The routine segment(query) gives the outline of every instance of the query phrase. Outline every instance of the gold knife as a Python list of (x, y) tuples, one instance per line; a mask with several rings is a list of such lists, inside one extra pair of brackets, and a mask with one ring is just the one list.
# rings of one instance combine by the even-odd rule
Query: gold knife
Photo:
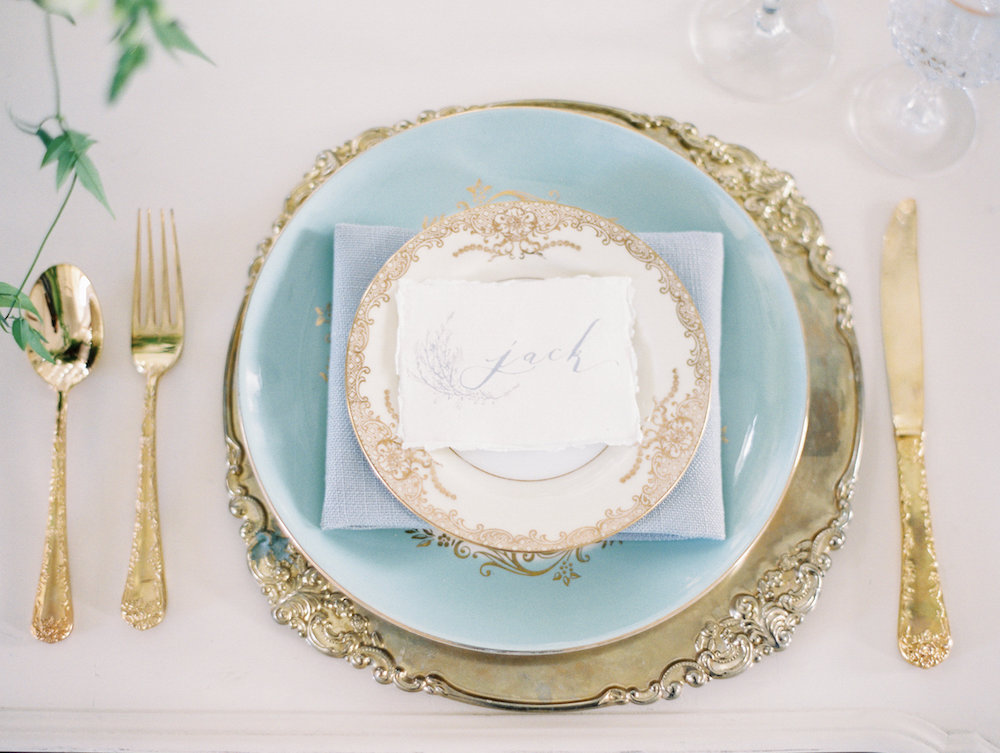
[(882, 329), (897, 454), (902, 536), (902, 569), (898, 629), (899, 650), (907, 662), (929, 669), (948, 657), (952, 642), (943, 596), (931, 525), (925, 463), (923, 355), (917, 248), (917, 209), (914, 199), (906, 199), (897, 206), (884, 236), (881, 281)]

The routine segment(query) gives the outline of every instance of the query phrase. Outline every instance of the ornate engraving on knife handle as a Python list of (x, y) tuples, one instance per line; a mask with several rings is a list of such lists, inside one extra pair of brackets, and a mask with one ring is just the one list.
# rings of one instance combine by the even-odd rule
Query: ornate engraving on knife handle
[(121, 606), (123, 618), (134, 628), (144, 630), (159, 624), (164, 617), (166, 606), (166, 589), (158, 506), (156, 463), (156, 425), (155, 418), (157, 390), (160, 373), (152, 370), (147, 376), (140, 446), (139, 479), (136, 506), (136, 515), (129, 566)]
[(916, 666), (927, 668), (937, 665), (948, 656), (952, 643), (949, 624), (945, 608), (932, 532), (924, 457), (924, 434), (896, 437), (902, 530), (902, 569), (898, 632), (899, 649), (905, 659)]
[(59, 391), (58, 395), (56, 427), (54, 434), (48, 515), (42, 564), (37, 589), (31, 629), (34, 636), (43, 642), (54, 643), (65, 639), (73, 629), (73, 609), (70, 582), (66, 520), (66, 489), (65, 478), (67, 405), (65, 392)]

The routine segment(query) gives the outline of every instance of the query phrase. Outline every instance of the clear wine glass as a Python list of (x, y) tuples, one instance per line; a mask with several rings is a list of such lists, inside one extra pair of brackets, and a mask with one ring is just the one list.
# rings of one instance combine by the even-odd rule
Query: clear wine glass
[(882, 165), (899, 174), (913, 176), (937, 172), (957, 162), (968, 151), (976, 132), (976, 109), (967, 90), (1000, 79), (1000, 0), (889, 0), (889, 26), (894, 46), (905, 62), (876, 71), (864, 80), (855, 91), (850, 108), (850, 121), (853, 132), (867, 153)]
[(690, 21), (689, 35), (693, 51), (709, 78), (731, 93), (750, 100), (775, 102), (790, 99), (804, 92), (824, 74), (833, 62), (835, 49), (833, 20), (824, 0), (702, 0), (696, 5)]

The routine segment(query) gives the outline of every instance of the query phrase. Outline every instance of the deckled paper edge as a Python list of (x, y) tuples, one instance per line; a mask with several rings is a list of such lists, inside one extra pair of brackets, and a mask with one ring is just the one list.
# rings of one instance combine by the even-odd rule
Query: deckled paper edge
[(404, 407), (407, 397), (403, 387), (405, 383), (401, 377), (403, 360), (403, 339), (399, 333), (405, 317), (404, 308), (410, 305), (409, 288), (426, 283), (434, 284), (443, 283), (466, 287), (482, 285), (500, 286), (525, 282), (519, 279), (492, 281), (467, 280), (456, 278), (433, 278), (417, 281), (403, 278), (398, 281), (395, 296), (398, 319), (394, 359), (397, 381), (397, 400), (399, 411), (398, 432), (403, 448), (420, 448), (430, 451), (442, 449), (469, 450), (496, 452), (517, 451), (540, 452), (554, 452), (597, 444), (608, 446), (636, 446), (642, 439), (642, 417), (638, 403), (638, 358), (634, 342), (636, 321), (636, 313), (634, 304), (635, 286), (631, 277), (620, 275), (594, 275), (580, 274), (567, 276), (547, 278), (538, 282), (558, 280), (596, 279), (621, 281), (625, 286), (624, 302), (627, 309), (624, 321), (627, 330), (624, 334), (627, 344), (628, 370), (631, 383), (630, 422), (634, 429), (631, 437), (621, 436), (612, 440), (590, 436), (557, 445), (531, 446), (509, 446), (482, 444), (470, 446), (441, 439), (431, 442), (414, 443), (406, 440), (405, 423), (406, 411)]

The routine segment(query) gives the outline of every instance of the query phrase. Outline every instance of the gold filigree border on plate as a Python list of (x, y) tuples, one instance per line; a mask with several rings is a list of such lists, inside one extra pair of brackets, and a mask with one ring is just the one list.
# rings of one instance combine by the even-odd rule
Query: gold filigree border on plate
[[(471, 201), (457, 201), (456, 211), (462, 211), (497, 201), (507, 201), (511, 200), (536, 202), (541, 201), (559, 202), (559, 193), (555, 189), (549, 192), (548, 198), (544, 198), (513, 189), (495, 190), (493, 186), (485, 183), (480, 177), (474, 185), (466, 187), (466, 191), (471, 195)], [(425, 218), (422, 227), (426, 228), (448, 215), (441, 215), (434, 218)]]
[[(778, 511), (739, 566), (692, 605), (669, 620), (619, 642), (562, 657), (518, 657), (472, 652), (437, 644), (378, 620), (347, 598), (288, 543), (267, 507), (246, 456), (238, 417), (235, 369), (245, 314), (254, 282), (274, 242), (301, 203), (342, 165), (372, 145), (421, 123), (465, 111), (464, 107), (431, 112), (389, 128), (374, 128), (335, 150), (324, 152), (287, 200), (270, 237), (259, 245), (227, 355), (224, 409), (228, 461), (227, 482), (231, 513), (239, 519), (250, 569), (270, 604), (275, 621), (289, 626), (324, 655), (346, 659), (354, 668), (368, 668), (377, 682), (484, 706), (517, 710), (571, 710), (678, 698), (684, 687), (700, 687), (711, 680), (736, 677), (768, 655), (788, 647), (799, 624), (816, 603), (834, 551), (843, 545), (860, 455), (862, 389), (860, 357), (854, 330), (851, 300), (842, 271), (833, 264), (819, 218), (804, 200), (790, 175), (774, 169), (746, 148), (701, 135), (693, 125), (587, 103), (533, 100), (486, 107), (543, 107), (596, 117), (639, 132), (683, 156), (713, 178), (749, 214), (771, 244), (791, 286), (803, 321), (810, 375), (809, 416), (803, 451)], [(795, 507), (797, 543), (789, 545), (782, 510)]]
[[(687, 468), (701, 439), (710, 403), (711, 364), (706, 336), (694, 302), (676, 274), (657, 253), (628, 230), (593, 212), (551, 202), (501, 201), (451, 215), (422, 231), (391, 256), (375, 276), (362, 297), (348, 337), (345, 374), (346, 404), (359, 443), (374, 470), (397, 499), (422, 519), (458, 537), (488, 548), (526, 552), (550, 552), (574, 549), (609, 538), (645, 515), (663, 499)], [(601, 245), (623, 250), (656, 277), (659, 293), (670, 298), (689, 347), (685, 360), (693, 379), (688, 391), (676, 397), (677, 373), (675, 369), (674, 392), (657, 402), (642, 424), (643, 437), (637, 451), (636, 466), (646, 465), (646, 478), (640, 489), (623, 504), (606, 503), (602, 518), (554, 536), (536, 529), (513, 531), (468, 520), (455, 507), (436, 504), (427, 487), (432, 486), (447, 500), (457, 499), (439, 475), (431, 455), (422, 449), (405, 449), (395, 430), (398, 422), (386, 394), (387, 421), (363, 391), (372, 367), (366, 357), (377, 309), (390, 301), (390, 290), (420, 259), (422, 253), (441, 248), (445, 240), (457, 234), (471, 234), (471, 242), (453, 251), (454, 256), (476, 251), (486, 254), (489, 260), (500, 257), (516, 260), (539, 256), (558, 246), (579, 250), (579, 246), (551, 236), (556, 230), (591, 231)], [(618, 480), (625, 485), (635, 474), (635, 470)]]
[(589, 563), (592, 554), (600, 550), (622, 545), (623, 541), (611, 539), (596, 544), (571, 550), (548, 553), (525, 553), (480, 547), (441, 531), (426, 528), (405, 530), (418, 547), (429, 547), (433, 545), (450, 550), (457, 559), (478, 561), (480, 574), (487, 578), (499, 571), (531, 578), (552, 575), (551, 580), (568, 586), (583, 576), (576, 572), (575, 565)]

